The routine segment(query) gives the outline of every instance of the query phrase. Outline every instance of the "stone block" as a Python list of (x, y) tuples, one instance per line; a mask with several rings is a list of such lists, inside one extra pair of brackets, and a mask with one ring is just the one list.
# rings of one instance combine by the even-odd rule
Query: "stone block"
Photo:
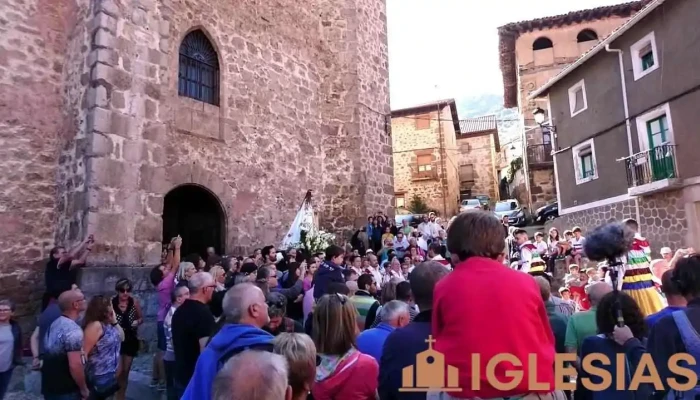
[(106, 48), (110, 49), (115, 48), (116, 40), (114, 34), (107, 30), (108, 29), (100, 28), (96, 32), (93, 40), (93, 45), (98, 48)]
[(163, 215), (164, 197), (162, 196), (149, 195), (147, 201), (147, 211), (152, 214), (157, 215)]
[(130, 140), (126, 140), (123, 145), (123, 149), (122, 156), (127, 162), (138, 163), (142, 162), (146, 155), (145, 146), (143, 142), (139, 141)]
[(136, 265), (141, 263), (141, 248), (136, 245), (125, 245), (119, 247), (117, 253), (117, 262), (121, 264), (132, 265)]
[(113, 34), (117, 34), (117, 19), (111, 16), (104, 12), (100, 11), (93, 18), (91, 26), (91, 31), (102, 28), (108, 31)]
[(88, 92), (88, 108), (100, 107), (104, 108), (108, 108), (109, 104), (109, 98), (107, 90), (104, 85), (98, 85), (98, 86), (90, 88)]
[(100, 209), (105, 210), (110, 209), (111, 206), (110, 201), (110, 192), (103, 189), (98, 188), (94, 188), (88, 191), (87, 200), (88, 211), (96, 212), (100, 210)]
[(114, 68), (108, 65), (100, 63), (96, 63), (92, 68), (91, 73), (91, 80), (99, 82), (111, 83), (113, 75)]
[(159, 167), (152, 167), (144, 164), (141, 168), (141, 172), (139, 184), (139, 188), (149, 193), (160, 195), (165, 195), (170, 188), (170, 185), (166, 178), (166, 172), (165, 168)]
[(136, 222), (135, 235), (134, 240), (137, 242), (157, 242), (162, 240), (163, 233), (162, 230), (163, 223), (161, 217), (149, 215), (142, 218)]
[(91, 157), (96, 157), (105, 156), (111, 154), (113, 150), (113, 144), (111, 140), (107, 135), (98, 132), (94, 132), (88, 135), (88, 146), (86, 156)]
[(91, 233), (98, 237), (101, 243), (109, 245), (113, 245), (127, 242), (129, 238), (128, 231), (128, 226), (130, 219), (125, 217), (123, 214), (116, 214), (96, 213), (88, 212), (88, 228)]
[(117, 18), (120, 16), (120, 12), (119, 8), (114, 0), (98, 0), (96, 6), (96, 12), (103, 12), (108, 15)]
[(116, 112), (112, 112), (111, 115), (110, 133), (126, 138), (130, 138), (135, 136), (138, 129), (138, 125), (136, 119), (132, 116)]
[(143, 138), (158, 144), (164, 145), (167, 142), (166, 127), (163, 123), (154, 123), (153, 124), (147, 125), (143, 132)]
[(142, 195), (137, 191), (119, 190), (114, 195), (114, 205), (119, 211), (129, 215), (142, 215), (144, 212), (144, 208), (142, 199)]
[(88, 66), (93, 67), (97, 62), (102, 63), (111, 66), (118, 65), (118, 56), (116, 52), (112, 49), (99, 48), (91, 51), (88, 57)]
[(86, 171), (88, 187), (107, 187), (125, 190), (135, 187), (138, 180), (138, 175), (139, 171), (137, 166), (129, 165), (123, 162), (102, 157), (97, 158), (88, 158), (86, 164)]
[(162, 238), (158, 238), (160, 239), (156, 242), (152, 242), (147, 244), (143, 250), (143, 262), (148, 265), (154, 265), (159, 263), (160, 261), (162, 245)]
[(157, 103), (152, 100), (148, 99), (147, 98), (144, 102), (144, 115), (146, 119), (152, 120), (156, 120), (158, 116), (158, 108)]
[(125, 94), (123, 92), (117, 91), (112, 91), (111, 100), (111, 104), (113, 108), (120, 110), (124, 110), (126, 106), (125, 98)]
[(94, 131), (104, 133), (110, 133), (111, 128), (112, 124), (112, 112), (104, 108), (97, 107), (92, 109), (88, 115), (87, 122), (87, 128), (89, 132)]
[(159, 21), (159, 33), (161, 37), (169, 37), (170, 35), (170, 22), (166, 20), (163, 20)]

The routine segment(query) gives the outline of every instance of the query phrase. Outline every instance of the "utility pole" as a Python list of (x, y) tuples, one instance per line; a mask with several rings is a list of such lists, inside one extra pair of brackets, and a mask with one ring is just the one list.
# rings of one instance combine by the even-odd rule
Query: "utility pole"
[(443, 213), (442, 217), (447, 219), (447, 209), (446, 207), (447, 203), (446, 182), (447, 184), (446, 168), (445, 157), (447, 156), (444, 147), (444, 139), (442, 130), (441, 119), (441, 105), (439, 102), (437, 106), (438, 118), (439, 141), (440, 149), (441, 181), (442, 188), (443, 208)]

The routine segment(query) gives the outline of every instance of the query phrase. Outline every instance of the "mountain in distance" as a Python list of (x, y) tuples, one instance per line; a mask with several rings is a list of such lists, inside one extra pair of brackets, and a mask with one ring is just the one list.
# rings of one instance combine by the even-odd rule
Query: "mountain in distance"
[(488, 115), (495, 115), (498, 120), (499, 135), (501, 143), (508, 143), (520, 137), (522, 131), (521, 126), (520, 116), (517, 108), (507, 109), (503, 107), (503, 96), (500, 94), (484, 94), (463, 97), (456, 99), (459, 119), (473, 118)]

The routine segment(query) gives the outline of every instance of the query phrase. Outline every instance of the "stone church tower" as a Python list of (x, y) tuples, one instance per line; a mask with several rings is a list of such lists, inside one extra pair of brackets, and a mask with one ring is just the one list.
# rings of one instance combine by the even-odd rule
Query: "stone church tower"
[(185, 252), (202, 252), (205, 246), (215, 246), (220, 253), (241, 254), (264, 244), (279, 244), (307, 190), (312, 189), (322, 227), (345, 235), (375, 211), (391, 212), (393, 193), (391, 144), (388, 132), (389, 98), (385, 0), (7, 0), (0, 3), (0, 275), (0, 288), (18, 302), (20, 316), (34, 313), (43, 290), (43, 271), (50, 248), (56, 244), (71, 246), (92, 233), (98, 242), (82, 275), (82, 287), (89, 293), (113, 291), (113, 281), (122, 276), (134, 278), (137, 290), (148, 290), (147, 267), (158, 262), (163, 240), (180, 233), (185, 241)]

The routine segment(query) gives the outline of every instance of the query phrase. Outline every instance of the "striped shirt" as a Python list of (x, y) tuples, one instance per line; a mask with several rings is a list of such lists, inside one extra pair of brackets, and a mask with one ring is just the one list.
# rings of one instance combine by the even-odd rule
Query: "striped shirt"
[[(375, 303), (378, 304), (378, 301), (374, 298), (370, 296), (366, 295), (359, 295), (356, 293), (351, 299), (358, 313), (357, 322), (360, 327), (364, 326), (368, 326), (366, 322), (367, 317), (370, 310)], [(368, 322), (371, 324), (373, 321)]]

